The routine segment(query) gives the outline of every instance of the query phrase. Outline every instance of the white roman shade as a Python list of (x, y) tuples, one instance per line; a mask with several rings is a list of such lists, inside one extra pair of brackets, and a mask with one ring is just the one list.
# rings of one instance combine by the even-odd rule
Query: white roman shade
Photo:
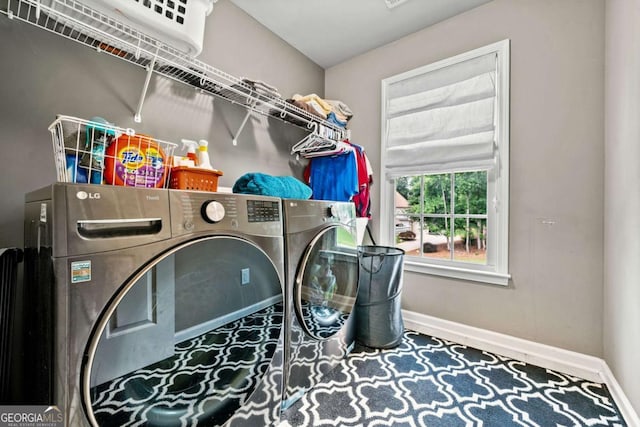
[(450, 65), (418, 70), (409, 76), (403, 76), (386, 87), (386, 104), (385, 113), (386, 126), (385, 151), (386, 155), (385, 172), (388, 178), (431, 172), (455, 172), (490, 169), (495, 165), (497, 153), (495, 144), (496, 114), (496, 82), (497, 54), (493, 52)]

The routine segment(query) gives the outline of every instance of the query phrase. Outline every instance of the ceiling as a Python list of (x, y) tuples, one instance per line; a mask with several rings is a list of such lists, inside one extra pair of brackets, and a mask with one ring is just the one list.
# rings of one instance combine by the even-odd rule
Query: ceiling
[[(230, 0), (270, 30), (322, 67), (327, 68), (370, 50), (388, 43), (485, 3), (491, 0), (268, 0)], [(397, 4), (392, 9), (388, 8), (386, 3)]]

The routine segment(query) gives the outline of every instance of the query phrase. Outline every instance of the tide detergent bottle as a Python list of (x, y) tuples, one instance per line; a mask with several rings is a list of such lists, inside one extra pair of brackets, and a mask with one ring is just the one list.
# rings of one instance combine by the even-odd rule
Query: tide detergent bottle
[(105, 168), (105, 180), (108, 184), (137, 187), (160, 188), (164, 187), (168, 169), (163, 149), (151, 137), (141, 134), (129, 135), (123, 134), (110, 144), (106, 151)]

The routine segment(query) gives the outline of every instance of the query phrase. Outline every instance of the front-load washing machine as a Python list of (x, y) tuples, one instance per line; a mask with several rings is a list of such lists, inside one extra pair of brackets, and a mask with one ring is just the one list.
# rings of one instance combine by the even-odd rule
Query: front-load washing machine
[(355, 215), (355, 209), (353, 203), (283, 199), (283, 208), (285, 227), (285, 328), (286, 332), (285, 347), (285, 383), (282, 406), (284, 411), (332, 369), (352, 350), (354, 342), (354, 316), (350, 316), (355, 305), (358, 283), (358, 266)]
[(23, 329), (21, 351), (22, 367), (18, 372), (23, 404), (51, 405), (63, 415), (66, 426), (210, 426), (219, 425), (266, 426), (278, 422), (282, 398), (283, 339), (283, 237), (281, 200), (276, 198), (230, 194), (58, 183), (26, 196), (26, 234), (25, 285), (21, 304)]

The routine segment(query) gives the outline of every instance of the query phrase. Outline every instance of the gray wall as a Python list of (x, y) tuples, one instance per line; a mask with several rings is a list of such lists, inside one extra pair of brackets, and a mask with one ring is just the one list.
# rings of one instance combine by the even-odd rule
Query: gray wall
[[(507, 38), (511, 39), (510, 267), (513, 279), (507, 288), (409, 273), (405, 274), (403, 308), (413, 311), (599, 357), (603, 356), (602, 321), (603, 244), (604, 66), (604, 1), (578, 0), (496, 0), (326, 70), (326, 97), (343, 99), (356, 113), (351, 125), (354, 142), (365, 146), (375, 169), (380, 166), (380, 79)], [(373, 185), (373, 205), (378, 211), (380, 186)], [(546, 220), (556, 221), (553, 226), (545, 225)]]
[[(0, 174), (0, 247), (22, 246), (24, 194), (54, 181), (55, 174), (50, 133), (46, 129), (58, 114), (87, 118), (102, 116), (122, 127), (128, 127), (164, 140), (179, 142), (181, 138), (208, 139), (212, 165), (225, 173), (218, 184), (230, 187), (242, 173), (257, 171), (277, 175), (300, 174), (300, 167), (289, 154), (290, 147), (305, 135), (304, 131), (275, 119), (258, 116), (253, 117), (239, 138), (238, 147), (232, 147), (231, 140), (245, 115), (245, 109), (199, 93), (187, 86), (156, 76), (152, 80), (142, 114), (143, 123), (133, 123), (133, 114), (137, 106), (145, 76), (144, 70), (105, 54), (99, 54), (91, 49), (16, 20), (10, 20), (0, 15), (0, 145), (4, 159)], [(263, 80), (277, 87), (284, 97), (297, 93), (324, 93), (324, 70), (277, 37), (227, 0), (220, 0), (207, 20), (204, 49), (199, 59), (232, 75)]]
[[(640, 90), (636, 82), (640, 70), (639, 31), (634, 26), (640, 15), (634, 0), (608, 0), (606, 8), (607, 49), (606, 144), (604, 126), (605, 1), (593, 0), (497, 0), (327, 70), (324, 83), (324, 71), (225, 0), (220, 0), (207, 24), (204, 61), (234, 75), (262, 79), (278, 87), (283, 95), (314, 92), (346, 101), (357, 114), (351, 123), (355, 142), (364, 145), (377, 171), (380, 163), (380, 79), (505, 38), (512, 40), (510, 262), (513, 279), (508, 289), (406, 273), (403, 303), (407, 309), (605, 358), (636, 408), (640, 407), (640, 386), (634, 369), (639, 347), (638, 288), (640, 246), (633, 235), (638, 228), (639, 192), (629, 190), (640, 184), (639, 145)], [(208, 138), (213, 165), (226, 172), (219, 184), (229, 186), (243, 173), (253, 169), (276, 174), (298, 173), (300, 167), (287, 152), (304, 132), (264, 117), (252, 119), (236, 148), (229, 142), (245, 111), (161, 78), (154, 78), (143, 112), (143, 124), (132, 123), (144, 76), (143, 70), (3, 16), (0, 21), (0, 144), (6, 157), (0, 170), (0, 246), (22, 246), (23, 194), (55, 180), (48, 126), (58, 113), (88, 118), (98, 114), (112, 121), (167, 140)], [(379, 200), (379, 186), (373, 185), (374, 233)], [(556, 223), (551, 227), (542, 224), (548, 218)]]
[(636, 410), (640, 412), (640, 377), (637, 370), (637, 362), (640, 351), (640, 287), (638, 283), (640, 276), (640, 241), (637, 235), (640, 228), (640, 163), (640, 87), (638, 83), (640, 74), (640, 4), (633, 0), (607, 0), (606, 15), (606, 53), (605, 178), (605, 212), (604, 337), (604, 347), (605, 359)]

